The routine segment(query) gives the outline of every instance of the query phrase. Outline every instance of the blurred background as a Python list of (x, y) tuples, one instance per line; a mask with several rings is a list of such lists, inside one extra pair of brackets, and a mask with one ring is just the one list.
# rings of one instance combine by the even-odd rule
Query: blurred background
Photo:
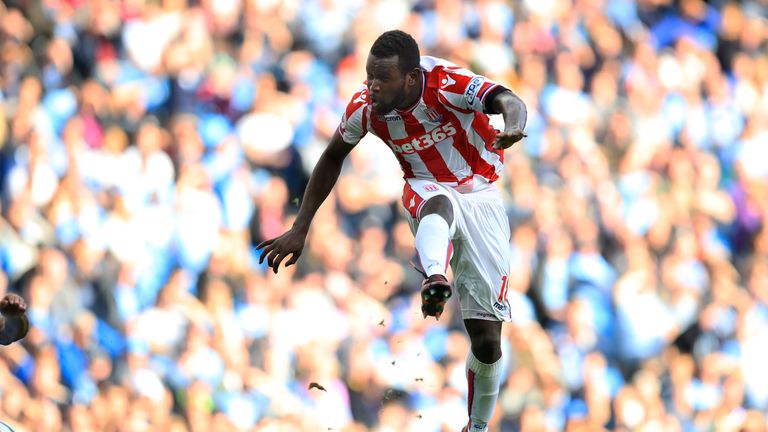
[(510, 217), (514, 261), (510, 289), (514, 323), (504, 327), (505, 375), (491, 431), (765, 431), (768, 393), (768, 1), (638, 0), (282, 0), (5, 0), (0, 6), (0, 292), (18, 292), (27, 300), (32, 327), (26, 340), (0, 349), (0, 418), (20, 431), (345, 431), (350, 432), (459, 431), (466, 421), (464, 362), (469, 345), (454, 303), (441, 322), (421, 319), (417, 293), (421, 276), (407, 266), (415, 251), (399, 200), (403, 182), (394, 156), (374, 137), (368, 137), (351, 153), (335, 190), (318, 213), (299, 264), (274, 275), (259, 264), (254, 246), (291, 226), (307, 179), (353, 92), (362, 84), (369, 45), (384, 30), (400, 28), (414, 35), (423, 53), (443, 57), (509, 86), (528, 104), (528, 138), (507, 151), (506, 176), (499, 181)]

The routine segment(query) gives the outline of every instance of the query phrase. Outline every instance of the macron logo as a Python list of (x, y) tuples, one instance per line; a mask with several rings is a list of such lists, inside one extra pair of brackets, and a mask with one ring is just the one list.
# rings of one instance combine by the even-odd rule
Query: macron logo
[(361, 92), (358, 97), (355, 98), (352, 102), (353, 104), (362, 103), (366, 102), (366, 94), (365, 92)]
[(446, 75), (441, 81), (441, 88), (443, 88), (447, 87), (456, 83), (457, 82), (448, 75)]
[(398, 115), (396, 114), (388, 114), (390, 115), (379, 116), (379, 118), (384, 120), (386, 122), (390, 122), (399, 121), (403, 119)]

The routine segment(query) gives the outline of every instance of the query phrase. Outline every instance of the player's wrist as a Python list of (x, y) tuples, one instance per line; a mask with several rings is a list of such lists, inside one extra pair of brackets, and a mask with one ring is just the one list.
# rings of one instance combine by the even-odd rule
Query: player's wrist
[(308, 235), (309, 227), (308, 225), (302, 224), (294, 224), (291, 229), (293, 231), (302, 235), (305, 237)]

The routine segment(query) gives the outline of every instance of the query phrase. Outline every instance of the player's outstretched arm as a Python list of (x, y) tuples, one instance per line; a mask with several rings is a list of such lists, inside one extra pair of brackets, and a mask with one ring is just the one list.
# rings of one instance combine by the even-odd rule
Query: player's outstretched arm
[(499, 149), (505, 149), (510, 147), (515, 143), (527, 136), (524, 132), (527, 119), (527, 110), (523, 101), (511, 91), (505, 90), (495, 95), (491, 103), (492, 112), (502, 114), (505, 124), (505, 129), (497, 134), (496, 140), (494, 143), (494, 148)]
[(29, 327), (28, 319), (26, 315), (27, 306), (23, 298), (15, 294), (7, 294), (0, 302), (0, 344), (4, 345), (8, 345), (25, 337), (28, 331)]
[(337, 130), (331, 139), (329, 144), (321, 156), (312, 173), (307, 187), (296, 219), (291, 229), (279, 237), (267, 240), (258, 245), (256, 249), (263, 249), (258, 262), (262, 263), (266, 256), (268, 265), (277, 273), (280, 263), (289, 255), (293, 256), (285, 263), (286, 267), (295, 264), (302, 252), (310, 224), (316, 212), (328, 196), (338, 179), (344, 160), (354, 146), (345, 143)]

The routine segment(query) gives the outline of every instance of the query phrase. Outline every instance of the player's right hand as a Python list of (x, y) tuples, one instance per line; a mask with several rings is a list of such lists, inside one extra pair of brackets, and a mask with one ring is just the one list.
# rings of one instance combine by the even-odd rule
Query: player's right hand
[(280, 264), (288, 255), (293, 255), (285, 264), (286, 267), (295, 264), (302, 252), (307, 234), (295, 229), (291, 229), (279, 237), (264, 241), (255, 248), (259, 249), (263, 248), (259, 260), (260, 265), (267, 257), (268, 266), (272, 268), (275, 274), (278, 272), (278, 268)]

